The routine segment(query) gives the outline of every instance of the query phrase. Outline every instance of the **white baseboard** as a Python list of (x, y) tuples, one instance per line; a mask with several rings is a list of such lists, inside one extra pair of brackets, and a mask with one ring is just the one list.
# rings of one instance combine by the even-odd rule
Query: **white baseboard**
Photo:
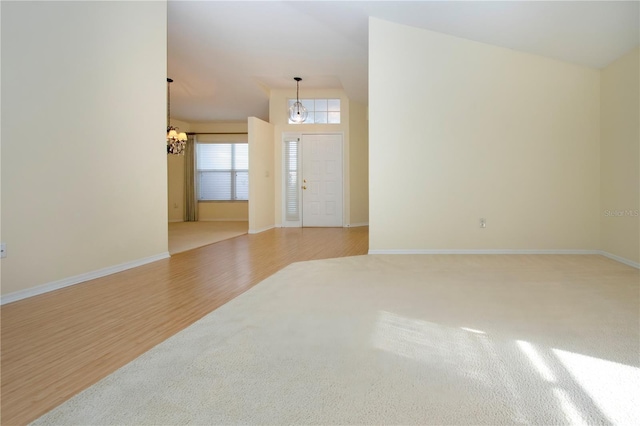
[(582, 254), (600, 254), (600, 252), (596, 250), (583, 250), (561, 249), (371, 249), (367, 252), (370, 254)]
[(0, 299), (0, 305), (11, 303), (20, 300), (49, 292), (98, 278), (160, 260), (171, 257), (167, 251), (156, 255), (104, 268), (94, 271), (66, 278), (27, 289), (1, 296)]
[(616, 255), (600, 250), (584, 250), (562, 249), (370, 249), (367, 254), (544, 254), (561, 255), (565, 254), (582, 255), (587, 255), (598, 254), (635, 268), (640, 269), (640, 263), (632, 261)]
[(251, 234), (255, 234), (259, 233), (275, 228), (275, 225), (271, 225), (269, 226), (255, 230), (251, 229), (249, 229), (248, 233)]
[(369, 223), (367, 222), (364, 222), (360, 223), (355, 223), (347, 224), (343, 227), (358, 227), (369, 226)]
[(601, 250), (597, 253), (606, 257), (619, 262), (635, 268), (640, 270), (640, 263), (632, 261), (627, 259), (607, 252)]

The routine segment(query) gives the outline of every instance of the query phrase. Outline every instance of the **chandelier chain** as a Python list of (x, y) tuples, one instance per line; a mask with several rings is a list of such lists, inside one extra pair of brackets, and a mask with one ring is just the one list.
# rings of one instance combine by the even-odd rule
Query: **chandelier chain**
[(299, 82), (303, 79), (299, 77), (293, 77), (296, 82), (296, 102), (290, 106), (289, 111), (289, 118), (290, 122), (295, 123), (304, 123), (308, 115), (308, 111), (300, 101), (299, 96)]
[(170, 127), (170, 84), (174, 81), (170, 78), (167, 78), (168, 85), (167, 86), (167, 127)]
[(167, 154), (183, 154), (186, 147), (186, 142), (188, 138), (185, 132), (179, 132), (178, 127), (171, 126), (170, 115), (170, 85), (174, 80), (167, 78)]

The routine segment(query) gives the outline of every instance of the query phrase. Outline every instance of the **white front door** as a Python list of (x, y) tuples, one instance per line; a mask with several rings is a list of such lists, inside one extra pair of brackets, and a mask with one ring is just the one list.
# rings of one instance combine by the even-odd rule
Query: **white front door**
[(302, 227), (343, 227), (343, 186), (342, 135), (302, 135)]

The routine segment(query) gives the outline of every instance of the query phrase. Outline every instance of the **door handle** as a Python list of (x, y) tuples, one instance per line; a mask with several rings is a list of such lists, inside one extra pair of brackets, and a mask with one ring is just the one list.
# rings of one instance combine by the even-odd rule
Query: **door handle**
[(306, 185), (301, 187), (303, 188), (301, 189), (306, 190), (307, 189)]

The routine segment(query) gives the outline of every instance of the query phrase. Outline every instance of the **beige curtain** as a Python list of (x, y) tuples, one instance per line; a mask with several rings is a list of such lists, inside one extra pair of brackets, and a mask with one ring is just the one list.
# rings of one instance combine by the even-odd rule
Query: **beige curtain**
[(196, 190), (196, 158), (195, 139), (194, 135), (188, 135), (185, 151), (185, 210), (184, 221), (198, 221), (198, 206)]

